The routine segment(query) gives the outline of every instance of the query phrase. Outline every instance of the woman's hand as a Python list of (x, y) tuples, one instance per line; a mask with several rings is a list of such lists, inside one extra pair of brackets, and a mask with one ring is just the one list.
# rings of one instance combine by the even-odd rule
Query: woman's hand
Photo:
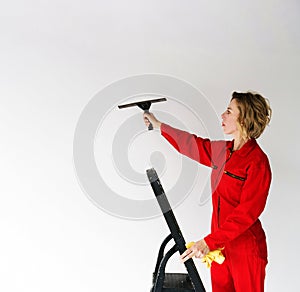
[(145, 125), (148, 127), (150, 123), (153, 125), (153, 128), (160, 129), (162, 123), (158, 120), (156, 118), (153, 114), (149, 112), (150, 113), (145, 113), (143, 114)]
[(196, 258), (200, 258), (208, 254), (210, 250), (206, 243), (204, 239), (200, 239), (202, 240), (195, 242), (195, 244), (191, 247), (186, 250), (181, 256), (181, 261), (184, 262), (189, 259), (195, 256)]

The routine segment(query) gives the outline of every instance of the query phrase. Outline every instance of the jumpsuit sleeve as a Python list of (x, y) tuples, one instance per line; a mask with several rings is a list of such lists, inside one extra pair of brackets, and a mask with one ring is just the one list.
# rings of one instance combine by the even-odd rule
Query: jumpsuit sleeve
[(164, 138), (179, 152), (184, 155), (202, 164), (210, 167), (212, 166), (211, 155), (211, 142), (209, 139), (205, 139), (189, 133), (172, 127), (166, 124), (161, 124), (161, 133)]
[(249, 166), (246, 180), (242, 190), (240, 202), (239, 204), (227, 218), (220, 228), (208, 235), (204, 239), (211, 250), (224, 247), (227, 242), (236, 238), (253, 225), (258, 219), (258, 218), (263, 211), (265, 207), (271, 181), (271, 171), (267, 157), (262, 163), (254, 163)]

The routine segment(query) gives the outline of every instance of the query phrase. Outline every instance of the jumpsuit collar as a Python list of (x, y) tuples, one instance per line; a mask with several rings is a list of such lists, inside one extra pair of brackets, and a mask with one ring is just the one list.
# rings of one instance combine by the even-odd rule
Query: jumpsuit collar
[(234, 144), (234, 140), (230, 141), (229, 142), (227, 145), (227, 150), (230, 152), (235, 153), (235, 155), (245, 156), (249, 154), (251, 151), (257, 144), (256, 140), (252, 138), (253, 139), (249, 139), (239, 150), (232, 151)]

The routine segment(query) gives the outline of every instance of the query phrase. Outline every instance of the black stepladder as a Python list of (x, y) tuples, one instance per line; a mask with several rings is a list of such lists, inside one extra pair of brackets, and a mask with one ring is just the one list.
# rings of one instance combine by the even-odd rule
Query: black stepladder
[[(171, 233), (162, 243), (160, 248), (156, 265), (153, 275), (153, 286), (150, 292), (189, 292), (193, 291), (198, 292), (205, 292), (205, 289), (194, 263), (193, 259), (189, 259), (184, 263), (188, 273), (187, 274), (181, 273), (165, 273), (165, 269), (167, 262), (173, 254), (175, 254), (178, 250), (181, 255), (186, 249), (184, 239), (174, 214), (156, 172), (154, 168), (151, 168), (146, 171), (150, 183), (163, 214)], [(165, 254), (164, 253), (165, 247), (172, 238), (175, 242), (174, 246)]]

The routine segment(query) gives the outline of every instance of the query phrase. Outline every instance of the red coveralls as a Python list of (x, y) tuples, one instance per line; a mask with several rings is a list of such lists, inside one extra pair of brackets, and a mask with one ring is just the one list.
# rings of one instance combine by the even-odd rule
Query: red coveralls
[(267, 262), (267, 250), (265, 234), (258, 218), (264, 209), (271, 181), (271, 171), (267, 157), (254, 139), (249, 140), (241, 149), (233, 152), (233, 141), (211, 141), (171, 127), (162, 123), (161, 133), (179, 152), (207, 166), (212, 167), (211, 180), (213, 209), (211, 227), (211, 233), (204, 238), (211, 251), (222, 247), (226, 259), (222, 265), (213, 262), (211, 269), (212, 288), (213, 292), (246, 292), (250, 291), (259, 292), (264, 291), (265, 270)]

